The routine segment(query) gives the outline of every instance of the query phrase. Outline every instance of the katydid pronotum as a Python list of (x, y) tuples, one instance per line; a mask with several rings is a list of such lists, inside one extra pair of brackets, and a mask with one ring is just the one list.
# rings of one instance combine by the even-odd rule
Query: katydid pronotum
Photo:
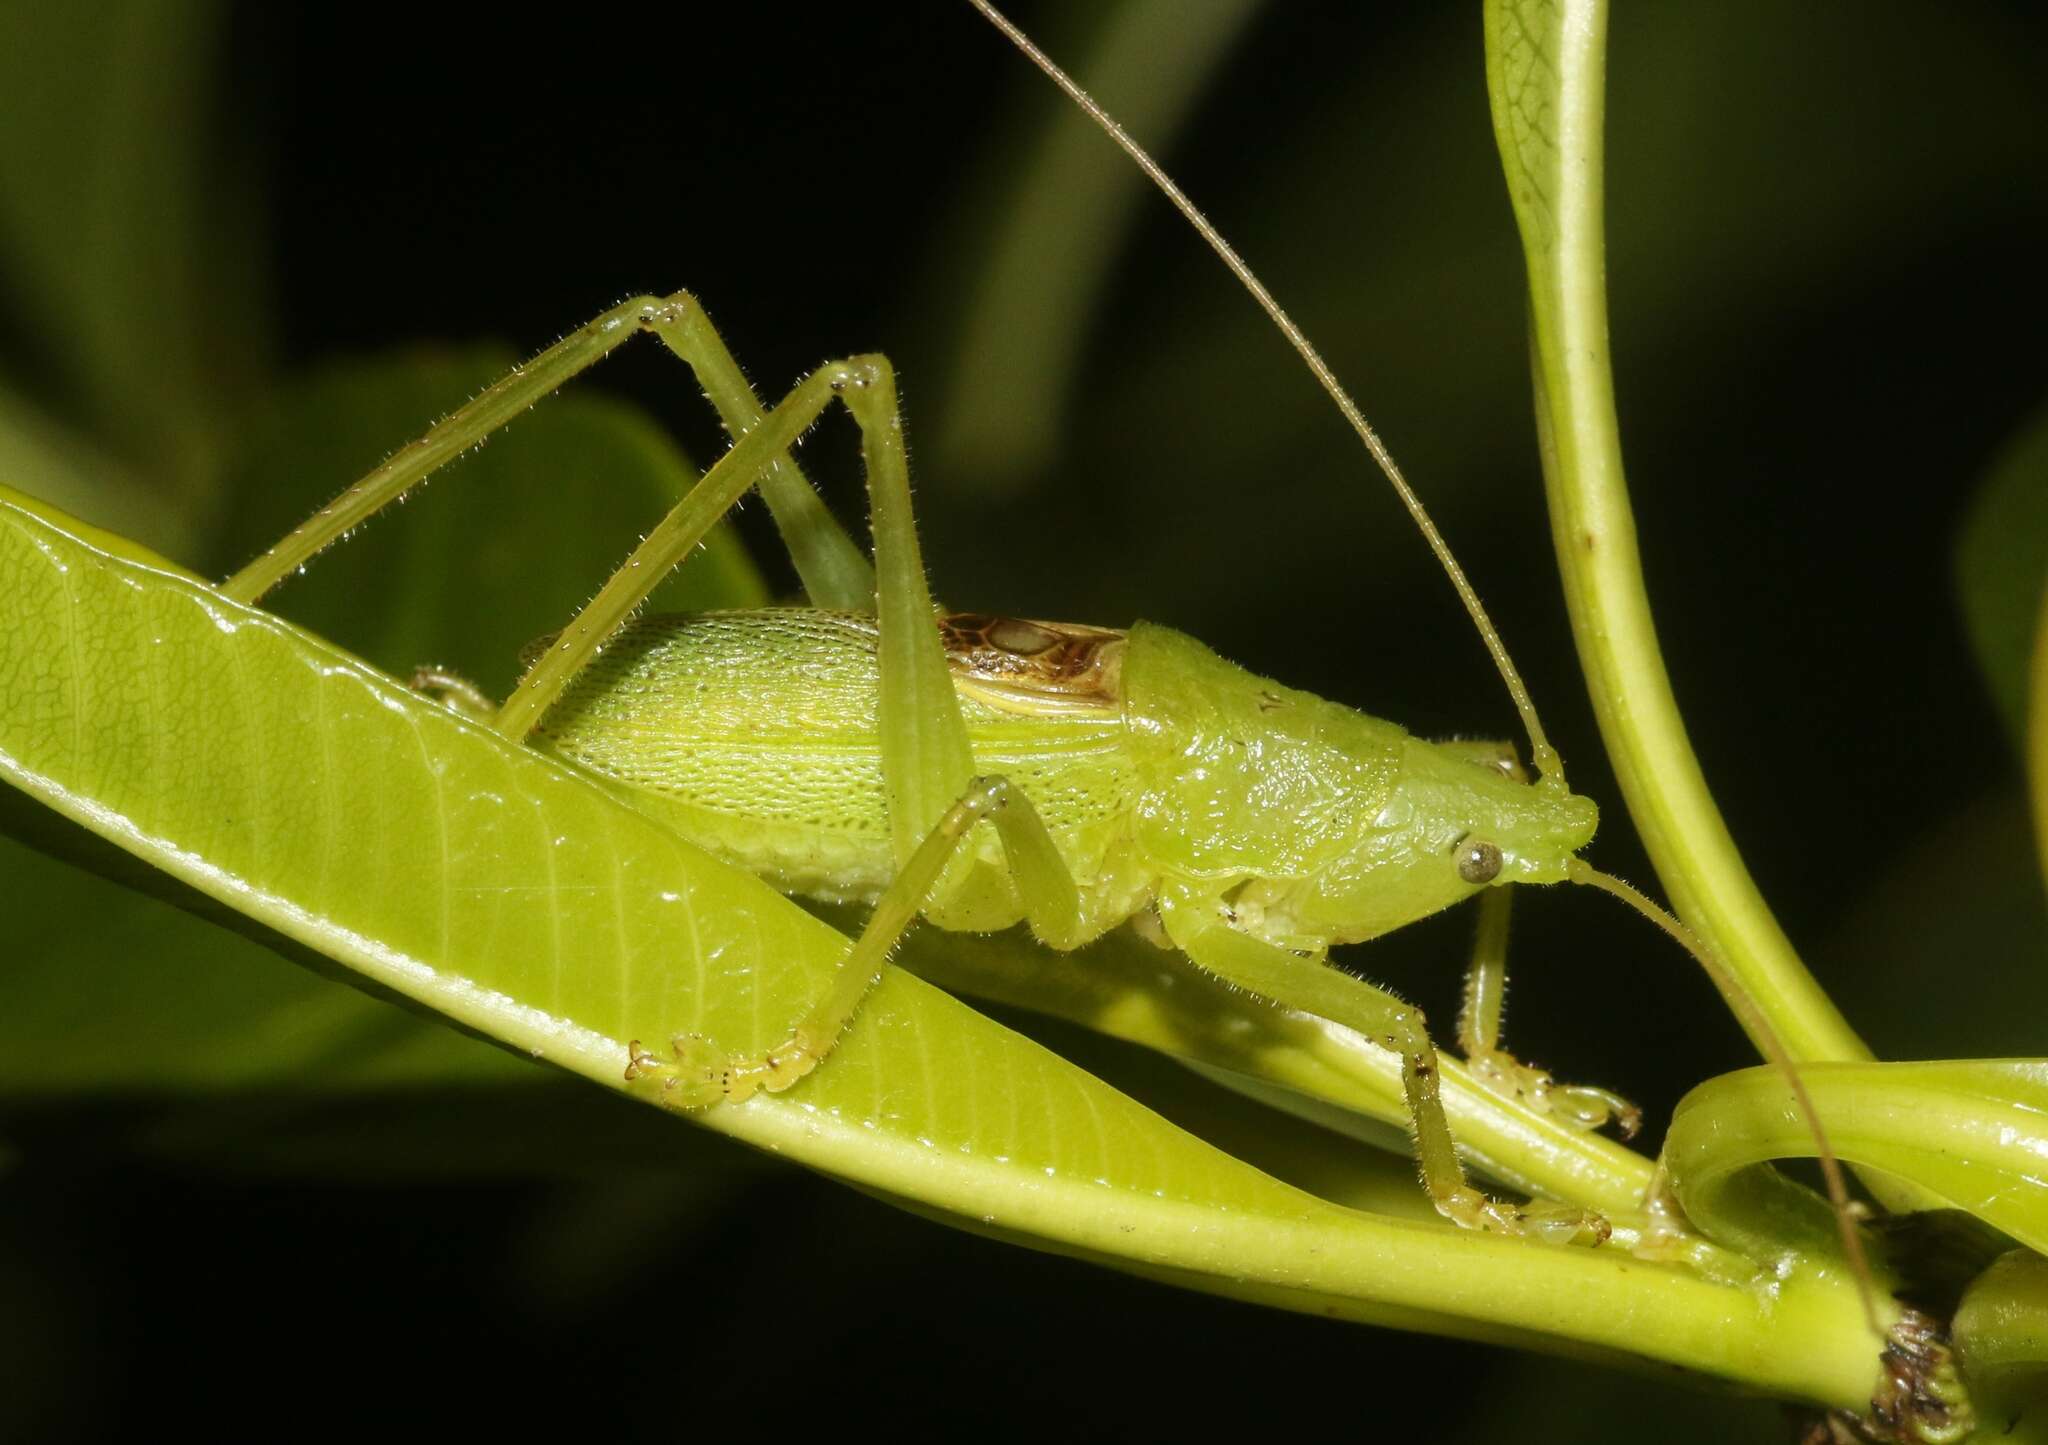
[[(1126, 921), (1245, 991), (1353, 1028), (1400, 1054), (1424, 1183), (1439, 1210), (1460, 1224), (1560, 1238), (1598, 1238), (1602, 1222), (1573, 1209), (1526, 1208), (1490, 1199), (1465, 1181), (1439, 1101), (1434, 1049), (1419, 1011), (1323, 963), (1331, 944), (1364, 940), (1475, 895), (1485, 911), (1460, 1039), (1486, 1076), (1591, 1128), (1629, 1109), (1605, 1090), (1557, 1085), (1499, 1048), (1504, 883), (1605, 880), (1575, 857), (1593, 835), (1595, 808), (1571, 793), (1510, 665), (1446, 550), (1442, 554), (1508, 676), (1531, 737), (1534, 781), (1523, 778), (1509, 748), (1420, 742), (1396, 727), (1250, 675), (1175, 632), (1140, 625), (1128, 634), (1017, 620), (935, 616), (914, 529), (892, 370), (876, 355), (822, 366), (765, 415), (701, 307), (683, 294), (627, 300), (513, 373), (344, 494), (227, 583), (228, 594), (252, 602), (415, 483), (644, 328), (690, 365), (736, 443), (556, 638), (550, 639), (493, 722), (634, 791), (686, 835), (803, 893), (876, 903), (833, 989), (766, 1055), (731, 1059), (709, 1040), (679, 1039), (621, 1062), (685, 1108), (790, 1087), (827, 1057), (897, 938), (920, 915), (943, 928), (990, 929), (1025, 921), (1044, 944), (1068, 950)], [(815, 610), (630, 621), (653, 587), (758, 482)], [(786, 452), (836, 398), (862, 430), (873, 514), (874, 566), (839, 529)], [(454, 679), (424, 677), (459, 697)]]

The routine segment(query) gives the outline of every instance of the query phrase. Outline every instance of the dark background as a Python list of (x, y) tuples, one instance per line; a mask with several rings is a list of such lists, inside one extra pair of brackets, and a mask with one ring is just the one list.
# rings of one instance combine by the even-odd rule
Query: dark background
[[(230, 400), (339, 357), (433, 342), (496, 339), (530, 352), (633, 290), (697, 290), (765, 393), (828, 357), (884, 349), (901, 370), (926, 549), (939, 594), (961, 606), (1112, 624), (1168, 621), (1259, 670), (1435, 734), (1513, 735), (1513, 715), (1432, 561), (1317, 392), (1199, 244), (1149, 199), (1117, 242), (1073, 372), (1005, 438), (961, 421), (1009, 406), (962, 357), (961, 336), (1033, 136), (1057, 111), (1047, 86), (963, 6), (675, 7), (660, 20), (568, 7), (533, 25), (413, 6), (231, 7), (214, 31), (213, 167), (258, 241), (221, 245), (248, 319), (202, 334), (194, 362)], [(2012, 5), (1622, 6), (1611, 52), (1610, 265), (1622, 421), (1654, 601), (1695, 746), (1764, 893), (1852, 1020), (1884, 1055), (2043, 1053), (2041, 999), (2041, 906), (2012, 753), (1959, 623), (1950, 549), (1979, 481), (2043, 402), (2048, 306), (2048, 24)], [(22, 1338), (10, 1397), (38, 1433), (89, 1435), (181, 1424), (350, 1424), (823, 1435), (864, 1419), (894, 1430), (1106, 1437), (1308, 1425), (1445, 1439), (1592, 1438), (1590, 1416), (1684, 1440), (1772, 1430), (1769, 1408), (1702, 1401), (1661, 1384), (1217, 1302), (953, 1233), (799, 1172), (701, 1148), (708, 1182), (679, 1180), (625, 1205), (532, 1159), (451, 1178), (409, 1168), (257, 1171), (103, 1145), (132, 1136), (119, 1100), (69, 1116), (42, 1113), (0, 1195), (0, 1306)], [(1607, 805), (1597, 862), (1646, 878), (1578, 685), (1542, 514), (1527, 390), (1519, 259), (1487, 122), (1477, 7), (1282, 5), (1257, 12), (1162, 157), (1326, 348), (1431, 503), (1514, 648), (1579, 788)], [(1521, 907), (1511, 1037), (1523, 1053), (1640, 1098), (1657, 1125), (1689, 1084), (1749, 1058), (1687, 962), (1603, 901), (1557, 892)], [(1467, 923), (1451, 918), (1376, 944), (1348, 960), (1450, 1021)], [(684, 372), (649, 346), (590, 383), (639, 399), (701, 458), (718, 439)], [(61, 411), (46, 314), (17, 297), (1, 316), (10, 383)], [(1019, 8), (1058, 55), (1087, 54), (1095, 6)], [(842, 505), (858, 490), (849, 428), (831, 421), (809, 449)], [(322, 1125), (373, 1147), (381, 1124), (342, 1112)]]

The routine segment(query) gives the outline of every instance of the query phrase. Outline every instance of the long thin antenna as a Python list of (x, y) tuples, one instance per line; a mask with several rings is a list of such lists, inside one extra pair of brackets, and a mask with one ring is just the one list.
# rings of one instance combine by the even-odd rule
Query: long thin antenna
[(1200, 235), (1272, 320), (1345, 418), (1388, 479), (1444, 569), (1498, 669), (1531, 743), (1531, 762), (1540, 779), (1564, 786), (1563, 763), (1543, 730), (1530, 695), (1480, 599), (1422, 503), (1379, 436), (1317, 350), (1236, 251), (1153, 158), (1095, 100), (987, 0), (969, 1), (1047, 76), (1135, 162)]
[(1854, 1224), (1854, 1213), (1842, 1168), (1831, 1146), (1817, 1110), (1795, 1064), (1767, 1020), (1738, 981), (1690, 928), (1628, 883), (1574, 857), (1567, 863), (1569, 881), (1590, 886), (1616, 897), (1668, 934), (1694, 957), (1767, 1058), (1786, 1078), (1799, 1110), (1811, 1133), (1846, 1257), (1858, 1281), (1864, 1311), (1873, 1333), (1884, 1338), (1872, 1294), (1872, 1277), (1867, 1256)]

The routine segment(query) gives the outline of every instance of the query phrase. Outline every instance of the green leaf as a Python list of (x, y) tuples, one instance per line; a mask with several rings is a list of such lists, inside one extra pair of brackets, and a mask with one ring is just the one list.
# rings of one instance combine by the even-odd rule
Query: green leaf
[(2029, 665), (2048, 572), (2048, 409), (2036, 412), (1995, 461), (1983, 481), (1955, 545), (1954, 562), (1958, 594), (1969, 637), (2003, 721), (2017, 746), (2026, 733)]
[(13, 896), (39, 906), (11, 911), (9, 965), (0, 980), (0, 1095), (19, 1103), (73, 1097), (172, 1096), (268, 1089), (304, 1093), (438, 1083), (496, 1083), (525, 1072), (502, 1054), (359, 993), (282, 964), (272, 953), (177, 908), (63, 864), (13, 840), (0, 840), (0, 865)]
[[(284, 961), (279, 952), (334, 972), (332, 965), (130, 861), (153, 897), (96, 875), (122, 871), (103, 854), (79, 856), (81, 833), (11, 789), (0, 789), (4, 825), (79, 858), (70, 867), (10, 839), (0, 839), (0, 873), (12, 897), (35, 902), (9, 911), (8, 967), (0, 971), (0, 1135), (32, 1156), (160, 1156), (236, 1174), (279, 1172), (366, 1181), (642, 1174), (676, 1169), (681, 1143), (689, 1176), (715, 1189), (748, 1166), (746, 1156), (703, 1134), (681, 1138), (646, 1111), (611, 1108), (597, 1092), (544, 1072), (423, 1014)], [(204, 918), (240, 923), (235, 933)]]
[[(63, 868), (8, 843), (4, 876), (40, 905), (18, 929), (18, 963), (0, 979), (0, 1095), (18, 1128), (47, 1131), (64, 1108), (106, 1099), (149, 1102), (127, 1147), (205, 1149), (248, 1168), (258, 1156), (297, 1167), (348, 1167), (371, 1175), (472, 1168), (558, 1171), (617, 1160), (644, 1131), (592, 1123), (588, 1108), (549, 1106), (545, 1116), (564, 1119), (550, 1149), (538, 1150), (531, 1120), (524, 1153), (491, 1133), (489, 1100), (518, 1089), (529, 1112), (540, 1110), (538, 1081), (492, 1049), (300, 970), (281, 967), (267, 949), (82, 871)], [(400, 526), (333, 554), (282, 594), (285, 605), (401, 673), (422, 660), (455, 661), (489, 687), (509, 686), (520, 645), (564, 619), (644, 527), (695, 478), (675, 449), (632, 408), (601, 397), (571, 396), (537, 414), (449, 476)], [(232, 493), (241, 499), (209, 565), (224, 570), (378, 460), (379, 440), (414, 433), (510, 362), (502, 353), (482, 347), (463, 352), (421, 352), (327, 368), (279, 393), (254, 420)], [(764, 590), (737, 542), (722, 529), (663, 594), (675, 606), (753, 606)], [(377, 1109), (388, 1100), (384, 1133), (322, 1131), (308, 1116)]]
[[(329, 552), (276, 596), (280, 611), (402, 674), (421, 659), (450, 660), (495, 691), (507, 684), (517, 646), (572, 609), (629, 538), (671, 501), (690, 475), (657, 434), (625, 408), (575, 392), (536, 411), (409, 504), (401, 517)], [(265, 971), (263, 987), (247, 987), (246, 974), (265, 965), (243, 941), (188, 924), (174, 933), (192, 972), (139, 964), (135, 938), (173, 915), (83, 874), (58, 872), (35, 890), (51, 904), (33, 950), (42, 967), (13, 977), (14, 1016), (26, 1026), (47, 1013), (148, 1018), (150, 1047), (109, 1070), (114, 1045), (73, 1048), (59, 1031), (30, 1030), (12, 1052), (12, 1089), (49, 1098), (109, 1090), (175, 1094), (285, 1087), (323, 1102), (387, 1084), (365, 1059), (401, 1050), (418, 1061), (411, 1086), (476, 1089), (475, 1068), (436, 1052), (411, 1023), (317, 981)], [(1405, 1153), (1407, 1109), (1393, 1057), (1322, 1021), (1251, 1008), (1183, 961), (1117, 934), (1055, 969), (1022, 933), (967, 939), (918, 931), (906, 958), (941, 984), (1056, 1016), (1189, 1059), (1321, 1123)], [(233, 476), (238, 507), (208, 566), (223, 573), (380, 459), (376, 439), (407, 436), (503, 370), (508, 358), (488, 348), (418, 352), (327, 368), (280, 395), (259, 418)], [(1447, 1060), (1447, 1102), (1469, 1159), (1508, 1185), (1622, 1216), (1641, 1206), (1650, 1165), (1623, 1147), (1487, 1093)], [(668, 586), (675, 606), (754, 605), (763, 589), (724, 529)], [(1181, 977), (1162, 1003), (1157, 985), (1162, 967)], [(570, 1140), (565, 1165), (583, 1162), (590, 1152)], [(208, 939), (226, 956), (218, 967), (207, 957)]]
[[(213, 901), (513, 1051), (655, 1104), (659, 1087), (625, 1082), (628, 1042), (702, 1033), (737, 1051), (771, 1044), (839, 966), (847, 941), (754, 879), (718, 864), (581, 776), (438, 705), (267, 613), (240, 606), (127, 541), (59, 520), (12, 494), (0, 496), (0, 588), (12, 601), (0, 628), (0, 772), (16, 787)], [(940, 1215), (1145, 1274), (1265, 1302), (1374, 1321), (1687, 1363), (1783, 1392), (1847, 1405), (1867, 1392), (1869, 1368), (1852, 1292), (1824, 1273), (1792, 1273), (1773, 1300), (1609, 1250), (1568, 1250), (1346, 1211), (1284, 1186), (1186, 1135), (1078, 1069), (905, 973), (888, 969), (835, 1054), (795, 1090), (694, 1113), (693, 1122)]]

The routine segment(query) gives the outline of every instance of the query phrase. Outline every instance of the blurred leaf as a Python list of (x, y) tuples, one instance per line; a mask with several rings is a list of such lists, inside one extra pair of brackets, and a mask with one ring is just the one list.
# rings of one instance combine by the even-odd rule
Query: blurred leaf
[(1991, 465), (1956, 543), (1954, 561), (1958, 592), (1969, 636), (2002, 718), (2016, 746), (2025, 735), (2029, 664), (2048, 571), (2048, 408), (2035, 415)]
[[(1096, 322), (1114, 261), (1127, 241), (1141, 201), (1151, 198), (1151, 182), (1095, 125), (1049, 86), (1036, 86), (1033, 101), (1051, 113), (1022, 164), (1006, 166), (994, 240), (964, 248), (981, 260), (941, 415), (946, 423), (935, 448), (937, 467), (998, 491), (1011, 489), (1047, 466), (1066, 427), (1065, 412), (1083, 339)], [(1179, 0), (1141, 0), (1098, 15), (1102, 25), (1074, 74), (1156, 158), (1170, 155), (1175, 134), (1254, 14), (1260, 0), (1216, 0), (1192, 7)]]
[(120, 528), (158, 550), (177, 552), (189, 550), (193, 519), (128, 467), (44, 413), (26, 397), (0, 385), (0, 476), (7, 484), (46, 498), (94, 524)]
[(229, 400), (263, 369), (264, 279), (247, 180), (220, 162), (224, 127), (214, 111), (224, 9), (213, 0), (85, 0), (73, 5), (10, 5), (0, 56), (0, 251), (11, 304), (31, 322), (56, 371), (46, 402), (85, 426), (190, 503), (209, 464), (212, 430)]
[[(270, 600), (275, 610), (402, 677), (423, 662), (452, 667), (500, 698), (517, 678), (520, 649), (566, 622), (697, 476), (670, 439), (632, 406), (588, 391), (553, 398), (440, 474), (389, 518), (322, 556)], [(514, 358), (495, 348), (414, 351), (331, 366), (287, 387), (266, 405), (228, 476), (235, 506), (207, 564), (222, 575), (254, 556), (372, 467), (509, 368)], [(722, 527), (656, 594), (650, 605), (677, 611), (753, 606), (767, 600), (764, 584), (729, 529)]]
[(2026, 809), (2008, 786), (1920, 824), (1914, 847), (1897, 857), (1859, 859), (1840, 883), (1846, 906), (1820, 957), (1825, 977), (1853, 985), (1859, 1022), (1880, 1057), (2014, 1056), (2043, 1053), (2048, 1012), (2048, 915)]

